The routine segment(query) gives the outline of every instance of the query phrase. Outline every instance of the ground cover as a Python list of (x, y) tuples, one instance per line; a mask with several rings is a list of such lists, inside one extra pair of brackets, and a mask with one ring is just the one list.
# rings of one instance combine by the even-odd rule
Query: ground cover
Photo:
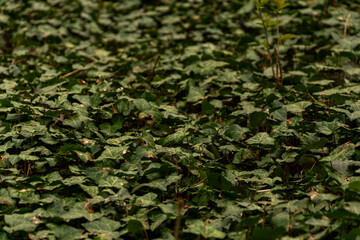
[(360, 2), (352, 0), (245, 1), (225, 0), (125, 0), (121, 1), (61, 0), (33, 1), (0, 0), (0, 239), (359, 239), (360, 207), (360, 101)]

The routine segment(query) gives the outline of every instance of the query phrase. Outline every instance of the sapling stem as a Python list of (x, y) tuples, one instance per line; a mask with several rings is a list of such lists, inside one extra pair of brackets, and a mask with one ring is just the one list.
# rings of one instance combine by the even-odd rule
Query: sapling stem
[(262, 22), (262, 25), (264, 29), (266, 44), (267, 45), (266, 47), (268, 54), (268, 55), (270, 62), (272, 71), (274, 78), (277, 78), (275, 74), (274, 66), (270, 50), (270, 45), (268, 35), (267, 27), (264, 20), (261, 9), (261, 7), (258, 7), (259, 14)]
[(279, 56), (278, 48), (275, 47), (274, 49), (275, 53), (276, 61), (276, 66), (278, 70), (279, 68), (279, 75), (277, 71), (277, 73), (276, 77), (277, 83), (278, 85), (282, 85), (282, 69), (281, 62)]
[(177, 200), (177, 214), (175, 222), (174, 235), (175, 240), (179, 240), (181, 224), (181, 211), (183, 207), (184, 203), (183, 199), (180, 197), (178, 197)]
[[(280, 33), (279, 26), (278, 24), (276, 28), (278, 40), (277, 43), (277, 50), (275, 47), (275, 52), (277, 59), (277, 66), (279, 70), (279, 75), (277, 75), (279, 79), (279, 85), (282, 85), (282, 76), (283, 78), (282, 74), (283, 70), (282, 72), (282, 67), (279, 55), (280, 47)], [(279, 23), (278, 17), (278, 14), (276, 14), (276, 18)]]
[(344, 40), (346, 37), (347, 33), (347, 29), (348, 25), (351, 15), (350, 13), (349, 13), (346, 19), (344, 27)]

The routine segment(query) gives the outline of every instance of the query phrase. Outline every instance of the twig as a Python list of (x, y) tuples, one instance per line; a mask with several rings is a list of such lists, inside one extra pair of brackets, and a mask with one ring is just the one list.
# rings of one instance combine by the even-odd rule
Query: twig
[(60, 76), (60, 79), (66, 78), (72, 75), (77, 73), (83, 69), (77, 69), (73, 71), (66, 74), (62, 76)]
[(151, 86), (151, 83), (153, 79), (157, 64), (159, 60), (160, 56), (160, 54), (158, 54), (158, 55), (153, 68), (151, 74), (148, 78), (148, 81), (146, 89), (149, 90), (150, 90)]
[(270, 192), (273, 190), (271, 189), (265, 189), (261, 190), (257, 190), (256, 193)]
[(310, 170), (311, 171), (314, 167), (316, 165), (316, 161), (315, 161)]
[(351, 15), (350, 13), (349, 13), (346, 19), (344, 29), (344, 40), (346, 38), (347, 32), (347, 28)]
[[(317, 104), (321, 106), (324, 106), (322, 105), (314, 98), (313, 97), (309, 92), (308, 95), (316, 104)], [(330, 116), (329, 112), (327, 111), (323, 111), (329, 116)]]
[(180, 192), (181, 195), (187, 188), (194, 187), (200, 184), (205, 180), (208, 178), (206, 176), (205, 178), (198, 182), (198, 183), (191, 185), (185, 186)]

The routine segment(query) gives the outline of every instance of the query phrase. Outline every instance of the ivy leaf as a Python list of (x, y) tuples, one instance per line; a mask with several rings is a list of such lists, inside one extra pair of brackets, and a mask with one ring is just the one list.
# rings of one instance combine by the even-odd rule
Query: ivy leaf
[(123, 154), (128, 148), (127, 146), (117, 147), (106, 146), (104, 151), (102, 153), (97, 159), (99, 161), (107, 159), (111, 159), (115, 160), (121, 158), (123, 158)]
[(274, 119), (281, 121), (286, 121), (287, 119), (287, 111), (283, 108), (279, 108), (281, 109), (275, 110), (275, 111), (270, 113), (270, 116)]
[(299, 102), (291, 104), (285, 105), (284, 106), (284, 107), (287, 111), (295, 114), (301, 113), (306, 110), (305, 109), (311, 105), (312, 105), (312, 103), (308, 101), (301, 101)]
[(109, 237), (117, 239), (118, 238), (119, 238), (120, 233), (115, 231), (121, 226), (120, 222), (112, 220), (108, 218), (104, 217), (102, 217), (102, 218), (95, 221), (82, 224), (85, 228), (87, 230), (92, 233), (95, 233), (101, 235), (103, 234)]
[(51, 223), (46, 225), (58, 239), (64, 240), (79, 239), (82, 237), (82, 232), (84, 232), (80, 229), (77, 229), (73, 227), (67, 225), (63, 225), (59, 226)]
[(142, 206), (142, 207), (155, 206), (156, 204), (156, 202), (157, 194), (156, 194), (152, 192), (151, 192), (149, 193), (148, 193), (142, 196), (137, 198), (136, 203)]
[(130, 233), (135, 233), (142, 232), (144, 230), (144, 226), (142, 222), (140, 220), (136, 219), (130, 219), (128, 222), (127, 228)]
[(340, 127), (337, 120), (336, 122), (335, 120), (331, 122), (325, 122), (323, 121), (316, 124), (317, 128), (319, 132), (326, 135), (330, 135), (334, 133), (335, 133), (336, 130), (340, 128)]
[(189, 72), (194, 72), (195, 74), (204, 75), (209, 75), (213, 74), (216, 70), (216, 68), (223, 67), (227, 65), (228, 65), (228, 63), (223, 61), (209, 60), (204, 61), (196, 62), (186, 67), (186, 72), (191, 73)]
[(326, 162), (338, 161), (342, 161), (349, 160), (349, 159), (355, 152), (355, 146), (353, 143), (349, 142), (339, 146), (330, 153), (329, 156), (322, 158), (321, 161)]
[(98, 186), (90, 186), (82, 184), (80, 184), (80, 187), (87, 193), (92, 197), (96, 197), (98, 195), (99, 191), (99, 190)]
[(166, 214), (160, 213), (156, 214), (155, 216), (151, 216), (152, 223), (150, 229), (152, 230), (150, 231), (155, 231), (161, 224), (167, 220), (167, 218)]
[(214, 114), (215, 111), (215, 107), (206, 100), (202, 103), (202, 112), (207, 115), (209, 116), (213, 114)]
[(150, 110), (151, 108), (150, 104), (144, 99), (134, 99), (133, 103), (134, 103), (135, 106), (138, 110), (143, 111)]
[(271, 220), (277, 227), (282, 227), (286, 229), (290, 224), (290, 218), (289, 213), (285, 212), (281, 212), (274, 215)]
[(153, 137), (150, 133), (143, 131), (142, 134), (142, 139), (149, 147), (154, 148), (155, 148), (155, 142)]
[(90, 221), (100, 218), (104, 215), (102, 214), (97, 212), (93, 213), (94, 212), (89, 212), (85, 205), (87, 204), (83, 202), (77, 202), (69, 209), (69, 211), (63, 211), (58, 212), (58, 216), (62, 218), (67, 221), (75, 219), (84, 218), (88, 219)]
[(189, 133), (185, 130), (177, 130), (176, 132), (167, 136), (164, 141), (164, 145), (165, 145), (170, 142), (178, 143), (182, 141), (185, 137), (189, 135)]
[(33, 214), (30, 213), (26, 214), (17, 214), (5, 215), (4, 218), (6, 225), (9, 225), (9, 227), (5, 226), (4, 230), (10, 233), (12, 232), (19, 231), (31, 232), (35, 230), (41, 221), (39, 220), (35, 222), (33, 218), (36, 214)]
[(118, 189), (122, 189), (127, 182), (127, 181), (115, 176), (111, 176), (105, 175), (99, 181), (98, 187), (114, 187)]
[(258, 133), (254, 136), (246, 141), (248, 144), (252, 145), (252, 144), (269, 145), (274, 145), (274, 139), (270, 137), (268, 133), (264, 132), (260, 132), (262, 133)]
[(248, 128), (240, 127), (239, 125), (235, 124), (234, 124), (227, 128), (224, 134), (228, 137), (234, 140), (235, 141), (243, 140), (244, 138), (244, 134), (250, 130)]
[(226, 237), (226, 235), (225, 233), (221, 231), (216, 229), (209, 225), (204, 223), (204, 221), (197, 219), (195, 220), (189, 221), (188, 229), (185, 231), (192, 233), (196, 235), (200, 235), (204, 237), (205, 238), (218, 238), (222, 239)]
[(203, 90), (200, 88), (192, 86), (190, 86), (189, 91), (189, 93), (187, 97), (187, 101), (190, 102), (196, 102), (204, 98), (205, 94), (204, 90)]

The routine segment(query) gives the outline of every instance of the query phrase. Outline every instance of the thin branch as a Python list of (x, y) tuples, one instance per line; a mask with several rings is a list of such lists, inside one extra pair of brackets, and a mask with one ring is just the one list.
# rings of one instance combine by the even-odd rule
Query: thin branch
[(60, 79), (66, 78), (72, 75), (77, 73), (83, 69), (77, 69), (73, 71), (66, 74), (62, 76), (60, 76)]
[(198, 183), (191, 185), (185, 186), (180, 192), (181, 195), (187, 188), (194, 187), (200, 184), (208, 178), (206, 176), (205, 178), (198, 182)]
[(148, 81), (146, 89), (149, 90), (150, 90), (151, 86), (151, 83), (154, 77), (154, 75), (156, 68), (158, 62), (160, 58), (160, 54), (158, 54), (158, 55), (153, 68), (151, 73), (148, 78)]
[(270, 192), (273, 190), (271, 189), (265, 189), (261, 190), (257, 190), (256, 193)]
[[(309, 92), (308, 95), (316, 104), (317, 104), (321, 106), (324, 106), (318, 102)], [(323, 111), (329, 116), (330, 116), (330, 113), (327, 111)]]
[(315, 167), (316, 163), (316, 161), (315, 161), (310, 170), (310, 171)]

